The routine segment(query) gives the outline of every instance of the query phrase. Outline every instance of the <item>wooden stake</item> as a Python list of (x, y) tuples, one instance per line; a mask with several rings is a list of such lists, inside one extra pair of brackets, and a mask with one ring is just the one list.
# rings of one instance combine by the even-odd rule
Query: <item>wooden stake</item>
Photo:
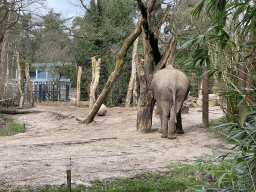
[(125, 105), (126, 108), (129, 108), (130, 107), (132, 92), (135, 86), (134, 86), (136, 78), (136, 59), (137, 49), (138, 45), (139, 37), (135, 40), (134, 44), (132, 58), (132, 70), (129, 83), (127, 93)]
[(23, 108), (24, 99), (24, 95), (23, 91), (21, 87), (22, 83), (22, 79), (21, 76), (22, 78), (21, 71), (21, 66), (19, 62), (19, 52), (16, 52), (17, 65), (18, 75), (18, 86), (20, 94), (19, 108)]
[(78, 67), (77, 82), (77, 93), (76, 106), (79, 107), (80, 105), (80, 95), (81, 91), (80, 93), (81, 82), (82, 68), (82, 66), (80, 66)]
[(34, 105), (34, 100), (32, 86), (30, 77), (29, 72), (29, 63), (25, 63), (25, 71), (26, 77), (28, 88), (28, 97), (30, 105), (30, 107), (33, 107)]
[(71, 170), (66, 170), (67, 176), (67, 184), (68, 192), (71, 192)]
[[(203, 76), (202, 94), (202, 119), (204, 127), (208, 127), (209, 125), (209, 94), (208, 96), (209, 92), (209, 74), (207, 73), (206, 72)], [(207, 69), (207, 68), (205, 65), (203, 68), (203, 71), (206, 71)]]
[(98, 59), (98, 61), (96, 61), (96, 57), (93, 57), (91, 58), (92, 62), (92, 81), (90, 87), (90, 93), (89, 98), (90, 96), (89, 105), (89, 110), (90, 112), (92, 108), (93, 108), (95, 100), (96, 100), (95, 95), (96, 90), (98, 85), (100, 76), (100, 72), (101, 58)]

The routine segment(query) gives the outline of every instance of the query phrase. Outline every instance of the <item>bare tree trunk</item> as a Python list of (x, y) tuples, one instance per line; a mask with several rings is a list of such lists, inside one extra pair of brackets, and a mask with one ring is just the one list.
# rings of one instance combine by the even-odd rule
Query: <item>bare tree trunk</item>
[(79, 107), (80, 105), (80, 96), (81, 90), (80, 92), (81, 82), (82, 68), (82, 66), (80, 66), (78, 67), (77, 78), (77, 91), (76, 106)]
[(29, 63), (25, 63), (25, 71), (27, 83), (28, 89), (28, 97), (30, 105), (30, 107), (33, 107), (34, 105), (34, 100), (32, 86), (30, 77), (29, 72)]
[[(142, 2), (141, 0), (137, 0), (142, 15), (143, 29), (142, 28), (143, 33), (144, 53), (145, 61), (144, 68), (140, 62), (138, 62), (137, 68), (140, 81), (140, 95), (139, 102), (137, 108), (137, 130), (141, 132), (151, 132), (152, 126), (152, 117), (153, 109), (155, 102), (152, 96), (151, 90), (150, 90), (152, 78), (154, 74), (164, 66), (170, 57), (170, 62), (173, 62), (175, 54), (176, 49), (176, 45), (175, 36), (171, 35), (169, 39), (168, 46), (163, 56), (161, 57), (158, 46), (157, 38), (155, 37), (156, 31), (162, 26), (155, 26), (155, 15), (158, 8), (156, 4), (156, 0), (149, 1), (147, 7)], [(153, 71), (153, 66), (156, 65), (154, 72)], [(166, 17), (166, 13), (163, 18)]]
[(95, 100), (96, 100), (95, 95), (96, 90), (98, 85), (100, 76), (100, 72), (101, 58), (99, 58), (97, 62), (96, 57), (93, 57), (91, 58), (92, 62), (92, 81), (90, 87), (90, 92), (89, 99), (90, 97), (89, 104), (89, 111), (91, 111), (93, 107)]
[[(253, 56), (248, 60), (251, 62), (246, 63), (247, 74), (246, 81), (246, 88), (250, 88), (248, 92), (247, 90), (246, 102), (247, 100), (248, 104), (250, 104), (254, 102), (254, 91), (250, 91), (254, 89), (254, 86), (255, 82), (253, 77), (252, 76), (251, 71), (255, 73), (256, 67), (256, 54), (254, 50), (253, 52), (249, 53)], [(255, 39), (253, 31), (251, 29), (249, 37), (249, 41), (250, 43), (255, 42)], [(253, 17), (253, 22), (255, 19), (255, 17)]]
[(6, 89), (6, 93), (7, 93), (9, 98), (12, 98), (11, 89), (10, 85), (9, 82), (10, 84), (9, 80), (10, 76), (9, 75), (9, 55), (7, 51), (6, 56), (6, 86), (5, 84)]
[(121, 50), (118, 54), (116, 62), (115, 69), (111, 74), (109, 77), (107, 82), (102, 92), (98, 98), (95, 104), (89, 114), (85, 119), (81, 120), (81, 122), (86, 123), (91, 123), (96, 115), (107, 96), (113, 87), (121, 72), (126, 58), (127, 53), (129, 48), (136, 39), (141, 33), (141, 20), (139, 19), (138, 25), (136, 29), (134, 31), (126, 40)]
[(24, 94), (22, 88), (22, 79), (21, 70), (21, 66), (19, 62), (19, 52), (16, 52), (17, 65), (18, 75), (18, 86), (20, 94), (19, 108), (23, 108), (24, 98)]
[[(142, 11), (142, 23), (143, 21), (142, 33), (144, 49), (144, 67), (139, 60), (141, 58), (137, 58), (137, 69), (140, 82), (140, 95), (137, 107), (137, 125), (136, 123), (137, 130), (144, 133), (151, 132), (152, 126), (152, 120), (153, 108), (155, 103), (152, 96), (150, 89), (151, 81), (151, 77), (153, 70), (154, 63), (158, 63), (160, 59), (156, 53), (157, 51), (160, 55), (157, 45), (157, 41), (154, 36), (152, 31), (150, 29), (154, 30), (155, 28), (154, 23), (152, 22), (155, 16), (154, 15), (155, 11), (149, 12), (150, 6), (154, 6), (155, 2), (150, 1), (147, 8), (143, 5), (141, 1), (138, 1), (140, 7)], [(148, 12), (143, 14), (143, 11), (147, 11)]]
[(134, 86), (136, 78), (136, 57), (138, 45), (139, 37), (135, 40), (134, 44), (132, 58), (132, 70), (129, 83), (126, 99), (125, 106), (126, 108), (130, 107), (132, 92), (135, 86)]
[[(4, 36), (1, 48), (1, 69), (0, 67), (1, 73), (0, 71), (1, 77), (0, 75), (1, 80), (0, 87), (0, 91), (3, 91), (3, 96), (5, 92), (4, 89), (5, 85), (7, 89), (8, 85), (9, 86), (7, 83), (7, 78), (10, 78), (7, 75), (7, 69), (8, 55), (9, 39), (10, 33), (10, 29), (7, 29), (4, 34)], [(8, 15), (8, 23), (10, 23), (11, 22), (12, 12), (9, 12)]]
[(9, 30), (7, 30), (4, 36), (4, 37), (1, 48), (1, 77), (0, 90), (2, 93), (1, 97), (2, 96), (6, 95), (5, 94), (5, 87), (4, 89), (6, 82), (7, 65), (7, 58), (8, 44)]
[(147, 75), (144, 70), (141, 62), (138, 61), (137, 64), (137, 68), (138, 74), (140, 81), (140, 96), (137, 108), (137, 122), (136, 126), (138, 131), (145, 133), (151, 132), (152, 126), (152, 119), (153, 109), (155, 102), (153, 99), (152, 94), (150, 90), (151, 80), (148, 79)]

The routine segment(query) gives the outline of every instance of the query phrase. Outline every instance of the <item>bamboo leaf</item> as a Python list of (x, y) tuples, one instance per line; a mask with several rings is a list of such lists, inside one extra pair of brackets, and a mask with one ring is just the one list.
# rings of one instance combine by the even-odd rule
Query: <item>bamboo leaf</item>
[[(179, 48), (182, 49), (188, 46), (191, 42), (193, 44), (196, 42), (196, 39), (192, 39), (186, 42)], [(194, 42), (193, 41), (194, 41)], [(193, 42), (193, 43), (192, 42)]]
[(205, 37), (204, 35), (199, 35), (199, 40), (198, 38), (199, 43), (198, 41), (199, 46), (203, 46), (202, 45), (204, 41)]
[(241, 95), (243, 94), (241, 92), (234, 83), (227, 77), (226, 78), (236, 91)]
[(244, 11), (245, 7), (243, 6), (239, 7), (233, 14), (233, 19), (235, 19)]

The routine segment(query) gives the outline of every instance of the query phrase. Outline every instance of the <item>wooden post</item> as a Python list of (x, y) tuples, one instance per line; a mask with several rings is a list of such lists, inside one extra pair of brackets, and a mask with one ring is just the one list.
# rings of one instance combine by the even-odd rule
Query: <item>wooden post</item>
[(16, 52), (17, 65), (18, 75), (18, 86), (20, 94), (19, 108), (23, 108), (24, 98), (24, 94), (22, 88), (22, 79), (21, 70), (21, 66), (19, 62), (19, 52)]
[(67, 176), (67, 186), (68, 192), (71, 192), (71, 170), (66, 170)]
[(138, 45), (139, 37), (135, 40), (134, 44), (132, 58), (132, 70), (129, 83), (127, 93), (125, 105), (126, 108), (129, 108), (130, 107), (132, 92), (135, 86), (134, 86), (136, 79), (136, 59), (137, 49)]
[[(203, 79), (202, 94), (202, 117), (203, 125), (204, 127), (208, 127), (209, 125), (209, 94), (208, 96), (209, 92), (209, 74), (207, 73), (206, 72), (203, 76), (202, 81)], [(206, 68), (208, 67), (204, 66), (202, 67), (204, 72), (208, 69)]]
[(66, 101), (68, 101), (69, 95), (69, 85), (66, 85)]
[(81, 80), (82, 70), (82, 66), (80, 66), (78, 67), (77, 82), (77, 93), (76, 106), (79, 107), (80, 105), (80, 101), (81, 95), (80, 97), (81, 90), (80, 92), (81, 84)]
[(53, 85), (52, 94), (52, 100), (54, 104), (54, 97), (55, 89), (54, 88), (55, 84), (53, 82), (52, 87)]
[[(246, 68), (245, 63), (241, 62), (243, 63), (240, 63), (239, 68), (239, 72), (238, 74), (239, 78), (238, 83), (238, 87), (241, 91), (241, 92), (244, 96), (246, 93), (245, 89), (246, 85)], [(239, 109), (239, 119), (240, 121), (243, 113), (243, 106), (245, 103), (245, 102), (244, 100), (241, 104), (240, 102)]]
[(29, 72), (29, 63), (25, 63), (25, 71), (27, 83), (28, 91), (28, 97), (30, 105), (30, 107), (33, 107), (34, 105), (34, 100), (32, 86), (30, 77)]
[(89, 99), (90, 97), (89, 104), (89, 111), (91, 111), (94, 105), (95, 99), (96, 101), (95, 94), (99, 81), (100, 73), (101, 58), (98, 59), (98, 61), (96, 61), (96, 57), (93, 57), (91, 58), (92, 62), (92, 81), (90, 87), (90, 92)]

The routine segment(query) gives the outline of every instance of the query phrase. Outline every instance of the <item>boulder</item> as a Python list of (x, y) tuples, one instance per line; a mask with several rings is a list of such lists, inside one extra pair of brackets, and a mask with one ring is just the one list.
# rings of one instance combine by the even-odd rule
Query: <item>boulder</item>
[(105, 105), (103, 104), (102, 104), (97, 114), (99, 116), (104, 116), (106, 114), (107, 110)]

